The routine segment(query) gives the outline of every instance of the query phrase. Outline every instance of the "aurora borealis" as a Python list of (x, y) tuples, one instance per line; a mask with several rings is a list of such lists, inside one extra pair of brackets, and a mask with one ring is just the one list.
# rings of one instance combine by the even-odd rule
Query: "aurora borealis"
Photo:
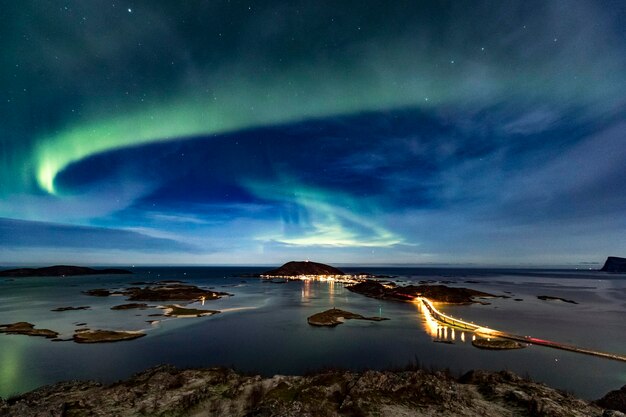
[(626, 3), (612, 1), (399, 1), (395, 2), (213, 1), (19, 1), (4, 5), (1, 13), (0, 166), (0, 263), (255, 264), (309, 258), (338, 263), (576, 265), (626, 253), (626, 76)]

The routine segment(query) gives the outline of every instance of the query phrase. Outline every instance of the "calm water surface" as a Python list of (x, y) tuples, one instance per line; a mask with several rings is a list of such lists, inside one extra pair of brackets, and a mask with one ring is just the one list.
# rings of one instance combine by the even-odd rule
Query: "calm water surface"
[[(135, 268), (133, 275), (90, 276), (86, 277), (0, 279), (0, 323), (25, 321), (60, 332), (62, 337), (70, 337), (81, 322), (92, 329), (146, 330), (148, 335), (135, 341), (107, 344), (86, 345), (18, 335), (0, 335), (0, 397), (23, 392), (42, 385), (70, 379), (92, 379), (111, 382), (158, 364), (168, 363), (184, 367), (230, 366), (239, 370), (264, 374), (297, 374), (327, 367), (339, 367), (351, 369), (402, 367), (417, 362), (427, 367), (448, 368), (455, 374), (478, 368), (495, 370), (508, 369), (589, 399), (597, 398), (626, 384), (626, 363), (535, 346), (513, 351), (485, 351), (472, 347), (470, 334), (446, 331), (446, 338), (454, 343), (435, 343), (436, 336), (415, 304), (375, 300), (348, 291), (340, 284), (295, 281), (285, 284), (272, 284), (239, 275), (267, 269), (261, 268)], [(442, 306), (444, 312), (497, 329), (626, 355), (626, 276), (574, 271), (378, 268), (369, 271), (394, 275), (404, 284), (421, 280), (449, 281), (449, 285), (465, 286), (509, 297), (485, 300), (488, 305)], [(162, 320), (148, 315), (160, 312), (156, 309), (115, 311), (109, 308), (125, 302), (125, 297), (90, 297), (80, 291), (96, 288), (126, 288), (136, 281), (176, 279), (235, 295), (192, 307), (222, 310), (211, 317)], [(365, 315), (383, 315), (391, 320), (378, 322), (352, 320), (333, 328), (314, 328), (306, 323), (307, 316), (334, 307)], [(550, 295), (575, 300), (578, 304), (538, 300), (536, 295)], [(89, 311), (50, 312), (54, 307), (91, 306)]]

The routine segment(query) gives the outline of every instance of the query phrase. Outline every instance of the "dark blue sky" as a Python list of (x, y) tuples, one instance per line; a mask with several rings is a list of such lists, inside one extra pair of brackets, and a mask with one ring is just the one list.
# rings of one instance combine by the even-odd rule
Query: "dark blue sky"
[(576, 265), (626, 253), (626, 32), (626, 5), (621, 1), (427, 2), (154, 2), (22, 2), (8, 5), (0, 15), (2, 51), (0, 114), (0, 263), (242, 264), (271, 263), (307, 258), (333, 263), (371, 263), (517, 265)]

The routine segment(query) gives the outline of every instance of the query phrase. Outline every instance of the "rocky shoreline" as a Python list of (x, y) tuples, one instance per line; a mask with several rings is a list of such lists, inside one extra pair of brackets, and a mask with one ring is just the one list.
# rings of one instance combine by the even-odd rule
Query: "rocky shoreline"
[(138, 415), (161, 416), (328, 416), (473, 416), (593, 417), (624, 416), (621, 412), (607, 410), (594, 403), (579, 399), (569, 394), (520, 377), (510, 372), (471, 371), (457, 379), (444, 372), (434, 372), (421, 370), (352, 372), (335, 370), (304, 376), (276, 376), (265, 378), (241, 374), (229, 369), (194, 369), (180, 370), (170, 366), (161, 366), (140, 373), (127, 380), (108, 385), (91, 382), (71, 381), (43, 387), (7, 400), (0, 399), (0, 416), (134, 416)]

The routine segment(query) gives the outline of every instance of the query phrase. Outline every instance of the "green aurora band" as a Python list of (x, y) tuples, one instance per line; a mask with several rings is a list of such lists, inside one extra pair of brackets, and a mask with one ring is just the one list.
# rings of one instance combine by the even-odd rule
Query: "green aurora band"
[[(594, 76), (564, 81), (567, 85), (551, 83), (552, 76), (537, 77), (532, 74), (520, 74), (513, 71), (500, 71), (470, 62), (466, 67), (458, 68), (461, 64), (457, 62), (437, 71), (438, 64), (427, 65), (406, 62), (379, 72), (375, 67), (355, 67), (349, 71), (320, 68), (263, 79), (254, 74), (240, 74), (212, 83), (221, 86), (211, 94), (201, 94), (195, 91), (182, 90), (176, 98), (121, 110), (117, 108), (109, 115), (96, 106), (98, 116), (85, 118), (79, 123), (72, 124), (53, 135), (44, 135), (37, 140), (32, 162), (36, 171), (36, 180), (40, 188), (51, 194), (59, 194), (55, 186), (55, 177), (70, 164), (98, 153), (154, 142), (213, 135), (270, 125), (288, 123), (307, 119), (407, 107), (434, 108), (462, 103), (478, 108), (489, 102), (513, 98), (518, 102), (540, 102), (553, 104), (593, 102), (610, 88), (608, 79), (601, 85), (585, 82)], [(431, 62), (442, 62), (442, 58), (436, 57)], [(450, 78), (451, 72), (457, 73), (458, 77)]]

